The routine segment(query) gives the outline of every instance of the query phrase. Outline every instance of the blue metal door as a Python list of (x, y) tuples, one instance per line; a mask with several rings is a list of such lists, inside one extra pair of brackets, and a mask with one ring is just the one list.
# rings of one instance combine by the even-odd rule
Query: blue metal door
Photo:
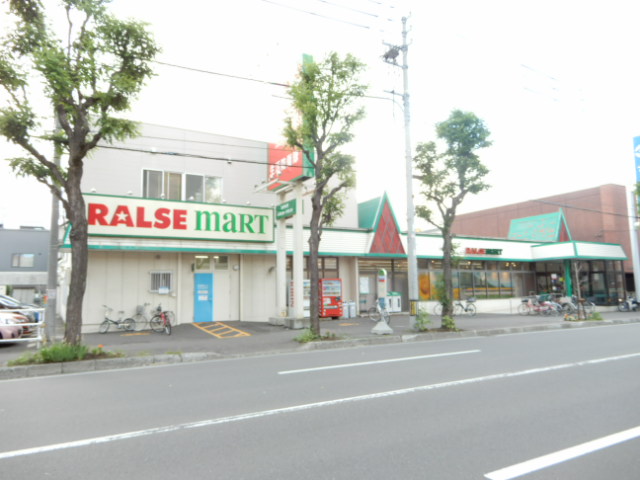
[(196, 273), (194, 279), (195, 288), (194, 309), (195, 314), (194, 316), (195, 322), (214, 322), (213, 297), (214, 276), (213, 273)]

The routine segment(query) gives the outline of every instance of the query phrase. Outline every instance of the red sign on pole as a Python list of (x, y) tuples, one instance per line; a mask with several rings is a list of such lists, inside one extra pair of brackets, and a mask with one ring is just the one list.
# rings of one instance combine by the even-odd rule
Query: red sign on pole
[(285, 185), (279, 181), (287, 182), (305, 179), (310, 177), (309, 167), (308, 162), (305, 162), (303, 152), (287, 146), (280, 146), (273, 144), (269, 144), (268, 173), (268, 182), (274, 182), (269, 185), (269, 190), (278, 190)]

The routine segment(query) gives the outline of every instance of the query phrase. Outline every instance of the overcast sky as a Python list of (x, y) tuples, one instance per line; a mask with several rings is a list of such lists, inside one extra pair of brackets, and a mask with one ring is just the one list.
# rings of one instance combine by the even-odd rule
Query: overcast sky
[[(412, 144), (434, 139), (434, 123), (445, 120), (453, 109), (470, 110), (483, 119), (492, 133), (493, 146), (480, 154), (490, 171), (491, 190), (466, 199), (460, 211), (471, 211), (611, 183), (632, 186), (635, 182), (632, 138), (640, 134), (640, 106), (637, 20), (640, 16), (640, 1), (459, 0), (423, 1), (326, 0), (260, 0), (159, 2), (155, 0), (113, 0), (111, 8), (117, 16), (146, 20), (163, 50), (155, 67), (157, 75), (148, 85), (128, 116), (139, 121), (278, 143), (287, 111), (286, 89), (272, 84), (292, 82), (304, 52), (320, 61), (330, 51), (353, 54), (368, 65), (369, 96), (394, 98), (396, 101), (370, 98), (363, 103), (368, 113), (350, 150), (357, 158), (358, 178), (357, 197), (360, 202), (388, 191), (398, 220), (406, 225), (403, 115), (399, 98), (385, 92), (402, 92), (402, 71), (381, 61), (387, 43), (400, 44), (401, 16), (409, 16), (409, 81)], [(14, 178), (4, 163), (0, 165), (0, 222), (10, 229), (24, 224), (48, 226), (49, 199), (45, 187)], [(7, 144), (0, 143), (1, 158), (11, 154)]]

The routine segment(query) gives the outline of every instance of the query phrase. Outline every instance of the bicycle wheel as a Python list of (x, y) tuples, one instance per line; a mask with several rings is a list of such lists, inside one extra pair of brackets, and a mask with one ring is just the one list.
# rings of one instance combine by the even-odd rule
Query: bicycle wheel
[(391, 317), (389, 312), (385, 309), (382, 312), (382, 318), (386, 323), (388, 326), (390, 323)]
[(164, 330), (164, 323), (162, 317), (159, 315), (155, 315), (151, 318), (150, 322), (150, 326), (153, 331), (158, 333), (162, 333)]
[(171, 324), (168, 317), (165, 317), (164, 332), (165, 334), (170, 335), (172, 329)]
[(473, 304), (468, 304), (465, 310), (467, 314), (471, 316), (475, 316), (477, 312), (476, 306)]
[(145, 327), (143, 326), (148, 324), (148, 320), (144, 314), (138, 313), (132, 317), (135, 323), (135, 329), (138, 330), (143, 328)]
[(441, 316), (442, 315), (443, 307), (441, 303), (437, 303), (434, 308), (434, 315), (439, 316)]
[(381, 317), (380, 312), (375, 306), (373, 306), (369, 308), (368, 312), (368, 316), (372, 321), (377, 322), (379, 321)]
[(134, 319), (132, 318), (127, 318), (123, 320), (122, 324), (125, 331), (134, 331), (136, 327), (136, 323)]
[(529, 315), (531, 311), (528, 304), (524, 302), (522, 302), (518, 307), (518, 314), (521, 315)]
[(99, 330), (100, 333), (103, 334), (108, 332), (110, 325), (111, 322), (110, 321), (105, 319), (100, 325)]

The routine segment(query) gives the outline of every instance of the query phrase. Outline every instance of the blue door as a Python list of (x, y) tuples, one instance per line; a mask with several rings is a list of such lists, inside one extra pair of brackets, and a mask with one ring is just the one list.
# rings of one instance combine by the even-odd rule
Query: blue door
[(213, 294), (214, 278), (213, 273), (196, 273), (194, 278), (195, 290), (194, 302), (195, 322), (214, 322), (213, 299)]

